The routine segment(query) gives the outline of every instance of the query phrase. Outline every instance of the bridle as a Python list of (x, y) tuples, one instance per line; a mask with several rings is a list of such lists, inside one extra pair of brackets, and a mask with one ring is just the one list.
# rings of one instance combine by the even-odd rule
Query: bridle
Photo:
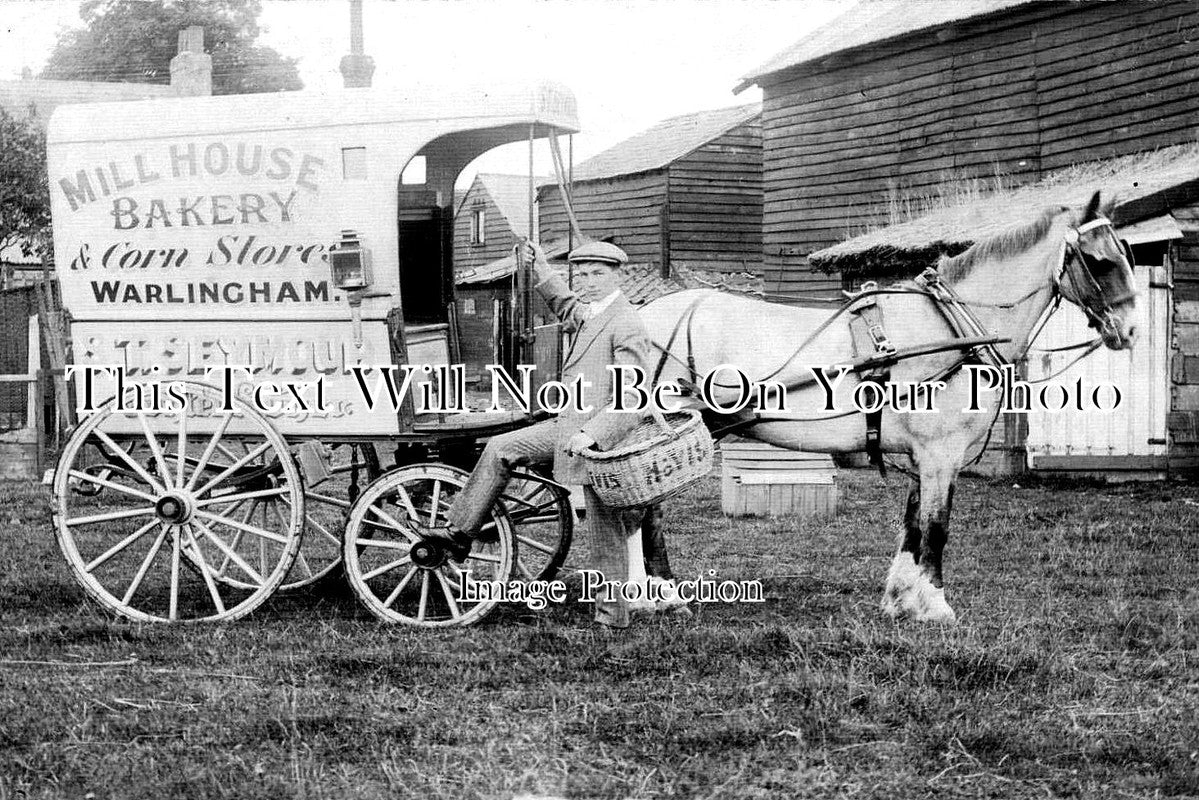
[(1076, 228), (1070, 229), (1064, 238), (1063, 246), (1062, 265), (1053, 282), (1053, 287), (1056, 293), (1075, 302), (1087, 317), (1092, 327), (1101, 330), (1114, 313), (1114, 307), (1135, 298), (1138, 293), (1132, 286), (1127, 292), (1110, 298), (1096, 279), (1080, 246), (1080, 238), (1091, 231), (1102, 230), (1125, 256), (1130, 266), (1133, 262), (1129, 246), (1117, 237), (1112, 222), (1104, 217), (1099, 217)]

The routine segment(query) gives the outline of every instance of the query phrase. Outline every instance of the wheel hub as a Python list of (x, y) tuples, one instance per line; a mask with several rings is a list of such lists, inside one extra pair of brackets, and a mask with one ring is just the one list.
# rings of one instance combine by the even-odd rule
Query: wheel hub
[(194, 509), (188, 498), (180, 494), (168, 493), (159, 498), (155, 504), (155, 512), (165, 523), (180, 524), (188, 521), (191, 517)]
[(427, 538), (411, 546), (410, 555), (413, 563), (417, 566), (424, 569), (435, 569), (445, 564), (448, 556), (444, 543), (436, 539)]

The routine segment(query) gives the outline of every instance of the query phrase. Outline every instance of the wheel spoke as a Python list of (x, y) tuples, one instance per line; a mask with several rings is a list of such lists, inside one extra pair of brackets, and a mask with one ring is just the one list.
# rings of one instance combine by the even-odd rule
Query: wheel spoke
[(439, 570), (435, 574), (445, 596), (450, 612), (452, 619), (459, 619), (462, 615), (458, 606), (457, 601), (452, 591), (449, 583)]
[(171, 526), (172, 547), (170, 585), (169, 606), (168, 618), (172, 621), (177, 620), (178, 613), (181, 543), (180, 528), (176, 526)]
[(224, 415), (218, 429), (214, 432), (194, 469), (186, 487), (188, 491), (192, 490), (207, 466), (212, 455), (231, 420), (233, 415), (229, 413)]
[(402, 501), (409, 518), (415, 522), (420, 523), (420, 516), (412, 501), (411, 497), (404, 486), (396, 486), (396, 490)]
[(151, 450), (161, 478), (165, 487), (170, 488), (174, 486), (170, 473), (165, 461), (164, 454), (157, 440), (157, 436), (150, 429), (147, 415), (140, 412), (137, 416)]
[(418, 606), (417, 621), (424, 621), (426, 616), (430, 582), (428, 570), (422, 570), (421, 587), (419, 602)]
[(301, 548), (297, 553), (296, 563), (300, 566), (306, 578), (311, 578), (315, 576), (315, 574), (308, 563)]
[(545, 544), (529, 537), (517, 534), (515, 538), (517, 539), (521, 546), (526, 546), (539, 551), (548, 555), (552, 555), (556, 552), (556, 548)]
[(401, 524), (395, 518), (376, 506), (371, 506), (367, 509), (372, 512), (393, 529), (415, 537), (420, 538), (414, 532), (410, 532), (407, 526)]
[(535, 510), (523, 513), (515, 513), (510, 515), (513, 522), (524, 524), (535, 524), (556, 523), (558, 520), (558, 514), (547, 514), (543, 516), (532, 516), (542, 509)]
[(64, 524), (68, 526), (74, 526), (92, 524), (98, 522), (104, 522), (156, 513), (153, 506), (91, 515), (65, 520)]
[(163, 525), (161, 531), (145, 557), (121, 601), (122, 605), (129, 605), (131, 599), (143, 580), (152, 562), (161, 549), (168, 532), (168, 527)]
[(411, 563), (411, 558), (407, 555), (361, 575), (363, 580), (369, 580), (379, 576), (398, 567)]
[(227, 494), (196, 501), (195, 505), (198, 509), (219, 503), (224, 503), (236, 501), (278, 496), (289, 493), (289, 487), (276, 487), (269, 489), (259, 490), (237, 494)]
[[(259, 500), (253, 500), (247, 510), (242, 516), (241, 523), (247, 523), (252, 517), (259, 504)], [(234, 551), (239, 546), (243, 533), (238, 530), (234, 535), (230, 546)], [(224, 575), (230, 562), (230, 558), (227, 554), (219, 568), (218, 575)], [(230, 509), (225, 513), (232, 514), (236, 507)]]
[(272, 447), (270, 440), (267, 440), (250, 451), (244, 456), (237, 460), (213, 478), (200, 489), (195, 492), (198, 497), (208, 493), (213, 487), (246, 464)]
[[(340, 545), (342, 539), (335, 535), (325, 527), (322, 523), (318, 521), (310, 515), (306, 515), (305, 524), (316, 530), (315, 531), (335, 545)], [(282, 502), (287, 503), (284, 499)]]
[(191, 526), (187, 524), (186, 529), (190, 543), (195, 555), (195, 561), (201, 573), (218, 614), (224, 614), (226, 609), (215, 582), (213, 574), (200, 548)]
[[(230, 561), (240, 568), (244, 573), (259, 585), (263, 585), (266, 581), (262, 575), (252, 567), (227, 544), (208, 527), (197, 519), (193, 518), (195, 523), (209, 540), (227, 556), (226, 564)], [(220, 574), (224, 573), (223, 567)]]
[(176, 467), (175, 486), (180, 487), (184, 486), (184, 468), (186, 460), (187, 447), (186, 432), (187, 408), (180, 409), (178, 425), (176, 449)]
[(466, 557), (470, 560), (474, 560), (497, 564), (501, 564), (501, 559), (498, 555), (494, 555), (472, 552)]
[(527, 581), (532, 581), (535, 577), (525, 565), (524, 560), (518, 558), (516, 562), (516, 566), (523, 579)]
[(156, 502), (157, 498), (152, 495), (122, 484), (117, 483), (77, 469), (69, 469), (68, 476), (110, 489), (120, 493), (136, 497), (151, 502)]
[(288, 544), (288, 537), (260, 528), (234, 521), (227, 518), (212, 514), (198, 508), (194, 514), (213, 523), (227, 526), (264, 539), (274, 541), (281, 544)]
[(152, 477), (143, 467), (130, 457), (129, 453), (122, 448), (109, 436), (101, 430), (97, 429), (91, 432), (117, 455), (144, 481), (160, 493), (166, 489), (160, 482)]
[(394, 541), (358, 538), (357, 543), (359, 546), (380, 548), (385, 549), (402, 550), (406, 552), (410, 551), (411, 547), (411, 543)]
[(90, 573), (105, 563), (115, 555), (123, 550), (150, 531), (155, 525), (159, 524), (159, 519), (152, 519), (152, 520), (119, 542), (104, 553), (85, 566), (84, 570)]
[(404, 588), (408, 585), (415, 574), (419, 571), (417, 567), (413, 566), (396, 586), (388, 596), (383, 603), (383, 608), (390, 608), (402, 592)]
[(440, 505), (441, 481), (434, 479), (432, 496), (430, 506), (430, 510), (428, 523), (429, 527), (433, 527), (436, 523)]
[(309, 491), (304, 494), (308, 500), (313, 500), (347, 510), (351, 505), (349, 501)]

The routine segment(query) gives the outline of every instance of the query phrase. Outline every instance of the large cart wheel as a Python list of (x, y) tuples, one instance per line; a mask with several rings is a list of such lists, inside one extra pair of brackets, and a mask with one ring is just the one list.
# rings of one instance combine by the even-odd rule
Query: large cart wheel
[(468, 576), (478, 589), (482, 581), (497, 585), (508, 582), (515, 562), (512, 529), (503, 508), (498, 505), (466, 560), (458, 564), (445, 549), (445, 539), (429, 535), (429, 529), (446, 525), (446, 514), (467, 479), (467, 473), (456, 468), (434, 464), (417, 464), (389, 472), (367, 487), (351, 508), (342, 552), (347, 581), (364, 605), (380, 620), (424, 627), (466, 626), (481, 620), (499, 601), (496, 591), (468, 594), (463, 591)]
[(117, 614), (137, 621), (182, 621), (236, 619), (256, 609), (284, 580), (299, 550), (304, 516), (304, 498), (300, 477), (285, 440), (264, 417), (236, 398), (231, 411), (221, 411), (221, 393), (210, 385), (175, 382), (186, 407), (175, 412), (143, 413), (115, 410), (115, 398), (82, 422), (67, 442), (55, 472), (53, 506), (56, 538), (74, 576), (91, 598)]
[(547, 581), (554, 578), (565, 561), (572, 542), (574, 519), (569, 489), (535, 472), (516, 472), (499, 500), (506, 510), (517, 543), (516, 550), (517, 555), (514, 576), (529, 581), (536, 580)]

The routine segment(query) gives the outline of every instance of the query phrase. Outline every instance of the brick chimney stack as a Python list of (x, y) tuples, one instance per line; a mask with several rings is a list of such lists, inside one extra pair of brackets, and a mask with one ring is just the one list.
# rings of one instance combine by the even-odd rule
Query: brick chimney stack
[(176, 96), (210, 96), (212, 92), (212, 57), (204, 52), (203, 41), (203, 27), (193, 26), (179, 32), (178, 45), (178, 54), (170, 60), (170, 83)]
[(343, 80), (345, 88), (357, 88), (370, 87), (375, 66), (372, 58), (364, 54), (363, 37), (362, 0), (350, 0), (351, 14), (351, 53), (341, 59), (340, 70), (343, 75)]

